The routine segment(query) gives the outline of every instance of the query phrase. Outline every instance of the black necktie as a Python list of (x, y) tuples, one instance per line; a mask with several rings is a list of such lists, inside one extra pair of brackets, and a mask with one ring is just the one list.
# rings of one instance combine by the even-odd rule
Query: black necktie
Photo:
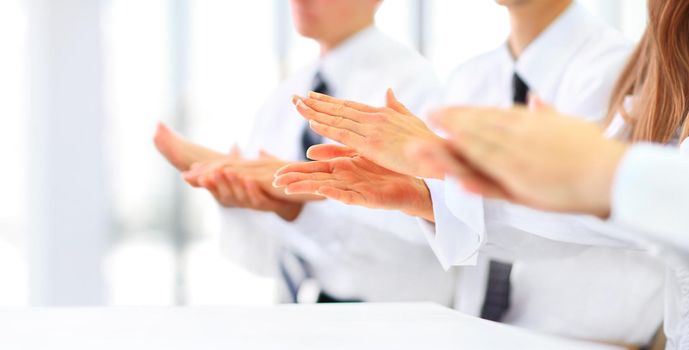
[(488, 280), (485, 297), (481, 313), (481, 318), (493, 321), (499, 322), (502, 318), (509, 308), (510, 304), (509, 300), (510, 296), (510, 277), (512, 265), (508, 263), (503, 263), (496, 261), (490, 260)]
[(529, 89), (528, 85), (523, 81), (516, 71), (513, 75), (512, 83), (513, 101), (514, 105), (521, 104), (527, 104)]
[[(304, 128), (301, 136), (302, 154), (305, 160), (307, 151), (311, 146), (323, 143), (323, 137), (314, 132), (309, 126), (308, 121)], [(313, 87), (312, 91), (323, 94), (329, 94), (329, 89), (326, 83), (323, 79), (320, 73), (316, 73), (314, 80)]]
[[(281, 257), (279, 263), (279, 270), (281, 275), (290, 295), (292, 302), (297, 302), (298, 294), (301, 284), (305, 279), (310, 278), (307, 262), (296, 254), (292, 252), (286, 251)], [(312, 131), (307, 120), (304, 126), (301, 135), (300, 140), (302, 148), (302, 155), (303, 159), (308, 160), (306, 157), (306, 152), (311, 146), (322, 143), (323, 137)], [(328, 86), (319, 72), (315, 75), (312, 87), (312, 91), (324, 94), (329, 94)]]
[[(499, 262), (492, 260), (490, 262), (488, 280), (484, 302), (481, 312), (481, 318), (499, 322), (510, 307), (510, 279), (512, 264)], [(515, 71), (512, 81), (513, 103), (515, 105), (527, 103), (529, 87)]]

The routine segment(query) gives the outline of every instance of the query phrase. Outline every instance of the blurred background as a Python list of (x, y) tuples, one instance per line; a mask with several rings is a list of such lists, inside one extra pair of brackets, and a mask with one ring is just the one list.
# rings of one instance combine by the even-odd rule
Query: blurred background
[[(0, 306), (49, 305), (148, 305), (269, 304), (274, 302), (274, 282), (255, 276), (224, 260), (219, 242), (217, 209), (209, 194), (190, 190), (156, 151), (151, 140), (157, 122), (162, 120), (193, 140), (218, 149), (228, 150), (233, 143), (245, 143), (254, 113), (279, 81), (318, 55), (315, 44), (297, 36), (291, 26), (288, 0), (233, 1), (195, 0), (0, 0)], [(434, 63), (441, 78), (466, 59), (502, 44), (509, 30), (506, 11), (490, 0), (385, 0), (377, 16), (381, 30), (424, 54)], [(584, 6), (622, 31), (631, 41), (639, 38), (646, 24), (645, 0), (581, 0)]]

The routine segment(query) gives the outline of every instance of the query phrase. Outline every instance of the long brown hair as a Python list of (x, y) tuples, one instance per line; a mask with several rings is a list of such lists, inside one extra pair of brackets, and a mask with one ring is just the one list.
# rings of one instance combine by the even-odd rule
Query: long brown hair
[[(648, 0), (649, 22), (644, 35), (617, 83), (613, 91), (607, 121), (611, 122), (616, 113), (620, 113), (631, 128), (630, 141), (644, 141), (669, 143), (680, 127), (682, 140), (689, 136), (689, 123), (686, 118), (689, 113), (689, 0)], [(635, 96), (630, 110), (625, 110), (625, 100), (627, 96)]]

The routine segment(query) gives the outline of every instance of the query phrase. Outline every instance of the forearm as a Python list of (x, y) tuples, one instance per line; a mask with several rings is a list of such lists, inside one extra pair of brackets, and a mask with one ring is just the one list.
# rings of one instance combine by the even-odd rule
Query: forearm
[(593, 161), (587, 168), (590, 169), (587, 176), (580, 180), (579, 186), (574, 186), (576, 190), (571, 202), (580, 203), (577, 206), (585, 212), (602, 218), (606, 218), (610, 216), (611, 208), (613, 182), (619, 165), (628, 149), (628, 146), (620, 142), (610, 140), (602, 147)]
[(302, 211), (304, 204), (302, 203), (295, 203), (285, 202), (284, 205), (280, 206), (274, 210), (274, 213), (282, 219), (287, 222), (292, 222), (298, 218)]

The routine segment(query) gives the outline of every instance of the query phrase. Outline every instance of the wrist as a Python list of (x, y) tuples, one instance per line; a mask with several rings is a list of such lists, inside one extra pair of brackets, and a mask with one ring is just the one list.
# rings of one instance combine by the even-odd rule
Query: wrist
[(288, 202), (280, 206), (273, 212), (277, 215), (284, 220), (288, 222), (292, 222), (298, 218), (303, 208), (303, 203)]
[(592, 163), (585, 181), (578, 187), (576, 197), (578, 202), (583, 211), (597, 216), (603, 218), (609, 217), (611, 209), (612, 193), (613, 186), (618, 167), (628, 148), (626, 144), (616, 141), (606, 140), (606, 144), (600, 148), (596, 158)]
[[(439, 167), (434, 167), (426, 169), (427, 173), (420, 177), (439, 180), (444, 180), (447, 174)], [(437, 135), (433, 133), (429, 130), (429, 134), (427, 140), (428, 144), (445, 144), (446, 140)]]
[(430, 192), (424, 180), (413, 178), (414, 191), (415, 195), (413, 200), (408, 201), (409, 207), (402, 210), (405, 213), (412, 216), (419, 217), (431, 222), (435, 222), (432, 202)]

